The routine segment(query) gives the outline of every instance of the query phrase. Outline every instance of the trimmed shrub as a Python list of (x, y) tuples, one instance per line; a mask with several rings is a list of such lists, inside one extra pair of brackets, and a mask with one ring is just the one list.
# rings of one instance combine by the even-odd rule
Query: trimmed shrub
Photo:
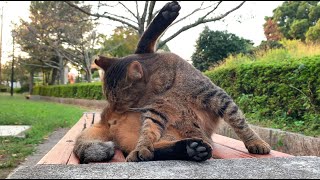
[(8, 88), (10, 87), (5, 86), (0, 83), (0, 92), (8, 92)]
[(246, 63), (228, 67), (219, 68), (205, 73), (214, 83), (222, 88), (231, 96), (244, 112), (255, 119), (268, 119), (272, 121), (277, 121), (280, 125), (282, 122), (284, 127), (290, 124), (296, 126), (309, 124), (315, 130), (319, 129), (320, 121), (319, 117), (320, 107), (320, 56), (315, 56), (296, 59), (269, 62), (269, 63), (264, 62)]
[(80, 84), (65, 85), (45, 86), (35, 86), (33, 89), (33, 95), (49, 96), (58, 97), (68, 98), (87, 99), (92, 99), (99, 100), (103, 99), (102, 86), (101, 88), (102, 84), (100, 83), (82, 83)]
[[(306, 112), (314, 112), (320, 110), (320, 96), (319, 92), (320, 84), (320, 79), (318, 75), (320, 74), (320, 56), (316, 56), (311, 58), (306, 57), (298, 60), (289, 62), (285, 61), (267, 64), (261, 63), (243, 64), (236, 67), (219, 69), (211, 71), (205, 73), (214, 83), (223, 88), (234, 98), (246, 95), (257, 100), (257, 103), (269, 109), (268, 115), (271, 115), (277, 112), (281, 109), (287, 112), (287, 111), (298, 116), (302, 116)], [(243, 107), (248, 109), (250, 106)]]

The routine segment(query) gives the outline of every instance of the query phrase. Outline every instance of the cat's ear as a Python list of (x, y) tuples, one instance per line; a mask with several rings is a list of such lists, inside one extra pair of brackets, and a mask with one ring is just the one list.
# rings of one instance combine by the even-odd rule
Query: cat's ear
[(129, 79), (134, 80), (138, 80), (142, 78), (144, 74), (143, 73), (143, 69), (141, 64), (137, 61), (134, 61), (130, 63), (127, 70), (127, 75)]
[(98, 58), (96, 58), (94, 62), (96, 62), (94, 63), (105, 71), (107, 71), (111, 66), (113, 64), (119, 59), (115, 58), (111, 58), (102, 56), (98, 56)]

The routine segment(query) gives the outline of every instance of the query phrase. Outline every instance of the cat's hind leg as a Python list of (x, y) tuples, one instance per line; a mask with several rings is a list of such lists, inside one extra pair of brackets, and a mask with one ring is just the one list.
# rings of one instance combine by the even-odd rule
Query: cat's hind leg
[(80, 164), (86, 164), (90, 162), (102, 162), (111, 160), (113, 158), (115, 151), (115, 146), (113, 142), (112, 141), (108, 141), (108, 132), (109, 130), (107, 126), (103, 124), (97, 123), (99, 124), (94, 124), (93, 126), (88, 128), (81, 132), (81, 133), (77, 138), (73, 151), (79, 159), (80, 160)]
[(198, 161), (196, 162), (204, 161), (211, 158), (212, 156), (212, 149), (210, 145), (202, 140), (203, 139), (193, 138), (187, 138), (189, 139), (185, 139), (177, 141), (167, 141), (163, 140), (158, 142), (154, 144), (154, 160), (179, 160)]

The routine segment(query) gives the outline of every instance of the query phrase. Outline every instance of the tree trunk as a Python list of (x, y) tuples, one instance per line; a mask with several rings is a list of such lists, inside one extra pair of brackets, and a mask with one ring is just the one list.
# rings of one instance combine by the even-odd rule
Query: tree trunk
[(57, 77), (58, 73), (57, 69), (53, 68), (52, 70), (51, 77), (51, 82), (50, 80), (49, 85), (54, 85), (56, 82)]
[(45, 73), (43, 69), (42, 70), (42, 84), (44, 87), (45, 83)]
[(86, 79), (88, 83), (89, 81), (89, 84), (92, 80), (91, 65), (91, 61), (90, 59), (88, 50), (85, 50), (84, 53), (85, 57), (84, 55), (85, 61), (85, 65)]
[(63, 75), (65, 75), (65, 71), (64, 67), (63, 58), (61, 54), (59, 53), (61, 52), (56, 51), (57, 56), (58, 58), (59, 66), (60, 80), (60, 84), (66, 84), (65, 76)]
[(50, 81), (50, 71), (47, 71), (46, 74), (46, 85), (48, 85)]
[(88, 70), (86, 70), (86, 78), (87, 82), (90, 82), (88, 83), (92, 82), (92, 74), (90, 69)]
[(33, 89), (34, 77), (34, 71), (32, 70), (30, 71), (29, 84), (29, 94), (32, 94), (33, 93)]

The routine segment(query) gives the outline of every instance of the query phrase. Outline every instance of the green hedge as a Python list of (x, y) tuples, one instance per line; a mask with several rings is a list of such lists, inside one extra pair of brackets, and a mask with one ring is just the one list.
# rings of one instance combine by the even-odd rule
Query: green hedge
[[(320, 56), (315, 56), (291, 61), (282, 61), (269, 63), (261, 62), (242, 64), (236, 67), (224, 68), (205, 72), (205, 75), (209, 77), (214, 83), (224, 89), (236, 102), (246, 114), (255, 114), (254, 118), (260, 118), (262, 117), (273, 120), (285, 120), (283, 122), (298, 125), (310, 123), (314, 127), (309, 127), (314, 130), (319, 129), (320, 120), (319, 110), (320, 112)], [(287, 126), (286, 123), (282, 126)], [(283, 123), (278, 121), (279, 124)]]
[(8, 87), (3, 85), (0, 83), (0, 92), (7, 92), (8, 91)]
[(100, 100), (104, 98), (103, 95), (102, 90), (101, 83), (83, 83), (79, 84), (65, 85), (45, 86), (35, 86), (33, 89), (33, 95), (49, 96), (58, 97), (68, 98), (89, 99), (93, 99)]

